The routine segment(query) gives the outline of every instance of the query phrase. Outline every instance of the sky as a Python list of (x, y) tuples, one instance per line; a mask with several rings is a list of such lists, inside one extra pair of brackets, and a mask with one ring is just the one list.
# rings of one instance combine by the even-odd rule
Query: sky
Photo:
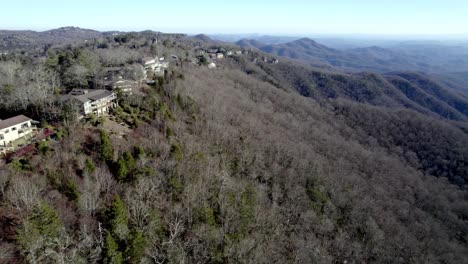
[(66, 26), (74, 26), (99, 30), (141, 31), (147, 29), (164, 32), (222, 34), (256, 33), (278, 35), (335, 34), (403, 35), (468, 35), (468, 0), (281, 0), (238, 0), (234, 1), (210, 0), (163, 0), (69, 0), (4, 0), (1, 4), (0, 29), (29, 29), (41, 31)]

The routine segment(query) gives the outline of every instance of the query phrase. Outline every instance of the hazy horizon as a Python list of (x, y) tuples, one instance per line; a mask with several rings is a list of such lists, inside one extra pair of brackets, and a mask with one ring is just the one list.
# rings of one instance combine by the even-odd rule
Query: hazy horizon
[(376, 1), (366, 0), (352, 1), (338, 0), (331, 2), (295, 0), (287, 2), (260, 0), (256, 2), (244, 0), (219, 3), (212, 0), (196, 1), (178, 1), (159, 3), (145, 0), (123, 1), (98, 1), (85, 0), (78, 2), (63, 2), (58, 0), (30, 1), (19, 1), (4, 3), (0, 23), (7, 30), (31, 30), (40, 31), (72, 25), (77, 27), (95, 29), (101, 31), (138, 31), (149, 30), (190, 34), (204, 33), (212, 35), (217, 34), (253, 34), (251, 32), (264, 35), (289, 35), (293, 36), (318, 35), (334, 36), (338, 35), (400, 37), (406, 37), (467, 36), (468, 12), (468, 2), (457, 0), (440, 1), (434, 0), (415, 0), (410, 2), (401, 0), (391, 1)]
[(26, 28), (0, 28), (0, 30), (15, 31), (26, 31), (45, 32), (61, 28), (74, 27), (89, 30), (93, 30), (101, 32), (110, 32), (114, 31), (125, 32), (132, 32), (153, 31), (172, 34), (186, 34), (192, 36), (203, 34), (213, 37), (221, 37), (243, 39), (243, 38), (268, 37), (300, 38), (313, 38), (332, 39), (355, 40), (379, 40), (386, 41), (384, 40), (393, 41), (459, 41), (464, 42), (468, 41), (468, 33), (452, 34), (435, 34), (431, 35), (415, 34), (370, 34), (348, 33), (331, 33), (327, 34), (321, 33), (295, 33), (297, 34), (280, 33), (244, 32), (238, 33), (216, 32), (212, 33), (206, 32), (194, 32), (164, 31), (156, 29), (152, 29), (148, 28), (146, 29), (128, 30), (115, 28), (102, 30), (102, 29), (90, 27), (82, 27), (74, 25), (62, 25), (60, 26), (42, 29)]

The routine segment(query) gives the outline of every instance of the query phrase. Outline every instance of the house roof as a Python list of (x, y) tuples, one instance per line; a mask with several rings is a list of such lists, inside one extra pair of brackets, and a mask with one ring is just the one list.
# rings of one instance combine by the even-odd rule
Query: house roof
[(114, 82), (114, 85), (127, 85), (125, 84), (131, 85), (135, 85), (139, 82), (131, 80), (127, 80), (123, 79), (124, 80), (119, 80)]
[(112, 93), (112, 92), (105, 90), (99, 89), (101, 90), (94, 90), (90, 91), (86, 94), (81, 95), (77, 96), (74, 96), (75, 99), (83, 103), (85, 103), (89, 101), (94, 101), (99, 100), (106, 97), (110, 96)]
[(92, 91), (96, 93), (88, 93), (88, 98), (94, 101), (99, 100), (103, 98), (107, 97), (113, 94), (114, 93), (106, 90), (95, 90), (97, 91)]
[(83, 94), (85, 95), (73, 96), (73, 98), (83, 103), (85, 103), (91, 100), (88, 98), (88, 94)]
[(15, 125), (17, 125), (31, 120), (33, 120), (23, 115), (19, 115), (5, 120), (0, 120), (0, 129), (4, 129)]

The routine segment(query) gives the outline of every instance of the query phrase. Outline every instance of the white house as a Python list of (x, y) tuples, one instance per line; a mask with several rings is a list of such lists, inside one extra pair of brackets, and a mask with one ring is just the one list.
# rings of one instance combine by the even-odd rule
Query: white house
[(14, 151), (17, 146), (16, 141), (19, 141), (21, 139), (29, 139), (33, 137), (35, 129), (31, 119), (23, 115), (19, 115), (5, 120), (0, 120), (0, 154), (5, 153), (8, 151)]
[(68, 95), (67, 99), (72, 99), (79, 104), (79, 111), (80, 117), (82, 117), (91, 113), (92, 113), (98, 116), (104, 115), (108, 113), (110, 109), (112, 109), (116, 105), (115, 101), (117, 97), (115, 93), (110, 91), (104, 90), (90, 90), (92, 91), (74, 89)]
[(149, 57), (146, 57), (141, 60), (146, 71), (149, 71), (156, 74), (160, 74), (164, 73), (164, 69), (168, 68), (169, 66), (169, 62), (166, 62), (163, 56), (161, 59)]

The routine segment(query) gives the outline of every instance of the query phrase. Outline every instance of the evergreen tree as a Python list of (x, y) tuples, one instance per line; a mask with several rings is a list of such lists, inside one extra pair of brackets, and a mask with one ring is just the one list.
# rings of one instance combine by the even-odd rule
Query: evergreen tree
[(118, 245), (110, 233), (108, 233), (105, 240), (105, 246), (103, 252), (103, 263), (106, 264), (118, 264), (123, 262), (123, 258), (122, 254), (123, 253), (118, 250)]
[(129, 168), (127, 167), (127, 163), (124, 157), (122, 156), (118, 158), (117, 164), (116, 177), (119, 182), (124, 182), (127, 178), (129, 172)]
[(128, 217), (126, 209), (124, 204), (118, 195), (116, 195), (112, 204), (105, 212), (105, 216), (107, 223), (108, 229), (113, 236), (117, 238), (122, 239), (126, 238), (128, 231)]
[(128, 259), (130, 264), (131, 263), (140, 263), (142, 256), (143, 256), (146, 244), (146, 240), (143, 236), (141, 232), (137, 231), (138, 232), (135, 232), (132, 238), (129, 242), (126, 252), (126, 259)]
[(107, 134), (104, 130), (100, 130), (100, 140), (101, 140), (99, 148), (100, 156), (103, 161), (112, 161), (113, 157), (113, 148), (109, 138)]
[(123, 155), (123, 157), (125, 161), (128, 171), (131, 172), (135, 171), (137, 167), (134, 158), (130, 152), (128, 151), (126, 151)]
[(62, 229), (62, 224), (55, 209), (43, 202), (41, 202), (35, 206), (30, 217), (24, 221), (23, 225), (18, 230), (16, 240), (21, 254), (27, 261), (34, 262), (36, 259), (38, 254), (42, 254), (46, 250), (48, 245), (53, 244), (52, 242), (56, 240)]
[(33, 210), (32, 215), (29, 220), (32, 224), (39, 232), (42, 236), (55, 237), (60, 233), (62, 226), (61, 222), (59, 218), (56, 210), (44, 202), (40, 202)]
[(76, 183), (72, 178), (68, 178), (64, 183), (62, 187), (63, 193), (66, 196), (71, 200), (74, 201), (78, 200), (80, 194), (76, 185)]

